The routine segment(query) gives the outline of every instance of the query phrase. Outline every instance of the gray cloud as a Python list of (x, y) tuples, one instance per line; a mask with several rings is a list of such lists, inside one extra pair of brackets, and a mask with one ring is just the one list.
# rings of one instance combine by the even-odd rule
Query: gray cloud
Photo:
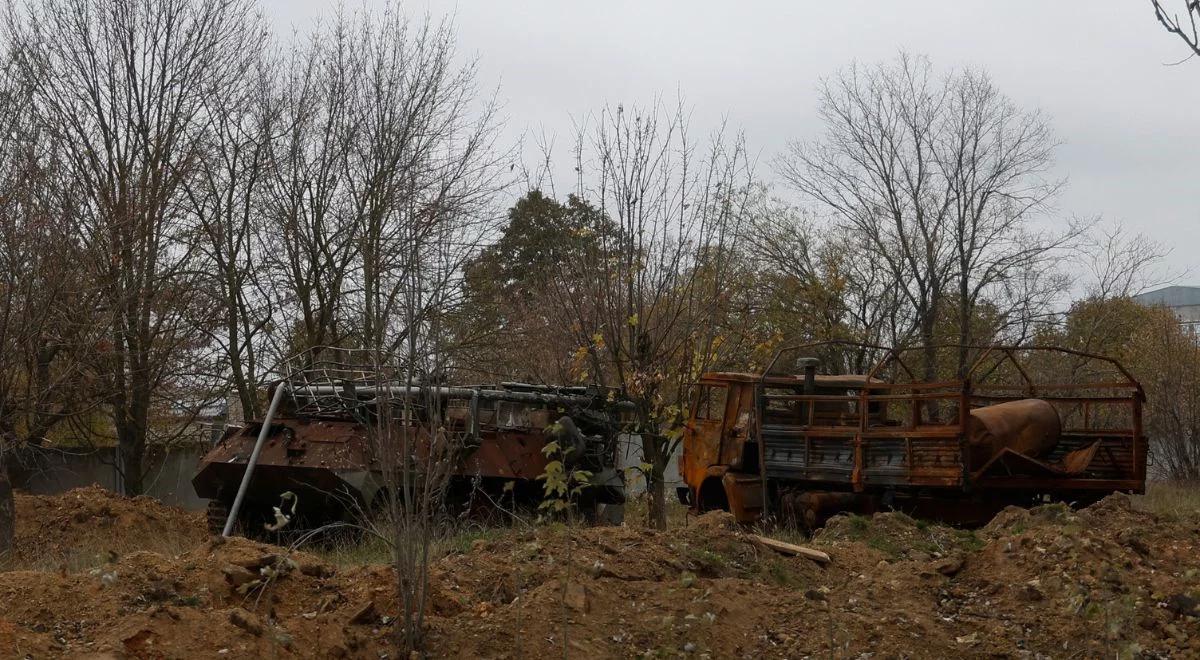
[[(509, 120), (507, 134), (513, 141), (527, 131), (556, 134), (562, 148), (571, 140), (572, 120), (606, 103), (644, 101), (659, 93), (671, 100), (678, 89), (695, 109), (695, 128), (713, 127), (724, 116), (745, 131), (751, 146), (767, 160), (792, 138), (810, 139), (820, 133), (814, 110), (816, 81), (855, 59), (868, 63), (892, 57), (900, 48), (928, 55), (939, 68), (970, 66), (987, 70), (1009, 96), (1026, 108), (1038, 107), (1050, 115), (1062, 144), (1056, 170), (1070, 182), (1058, 205), (1061, 215), (1102, 215), (1172, 246), (1171, 267), (1190, 269), (1200, 232), (1192, 159), (1200, 142), (1200, 124), (1194, 116), (1200, 105), (1200, 60), (1165, 66), (1186, 56), (1183, 46), (1158, 26), (1148, 3), (1117, 0), (1086, 2), (1015, 0), (999, 3), (910, 0), (903, 2), (604, 2), (435, 0), (406, 6), (408, 11), (455, 15), (462, 54), (479, 56), (483, 84), (499, 86)], [(282, 32), (307, 25), (329, 6), (316, 0), (269, 0), (266, 11)]]

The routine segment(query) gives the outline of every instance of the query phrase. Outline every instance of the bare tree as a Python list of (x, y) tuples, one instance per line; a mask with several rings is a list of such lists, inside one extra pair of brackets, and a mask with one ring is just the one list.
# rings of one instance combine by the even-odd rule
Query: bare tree
[(1200, 3), (1196, 0), (1181, 0), (1183, 15), (1182, 19), (1177, 11), (1171, 11), (1167, 9), (1163, 0), (1150, 0), (1157, 19), (1168, 32), (1177, 36), (1196, 54), (1200, 55), (1200, 29), (1197, 24), (1200, 19)]
[[(273, 174), (268, 185), (267, 215), (273, 220), (262, 228), (262, 245), (281, 247), (272, 266), (274, 295), (299, 322), (295, 332), (284, 337), (281, 353), (327, 344), (379, 347), (390, 353), (402, 347), (408, 328), (394, 324), (405, 315), (394, 312), (403, 306), (406, 272), (418, 266), (408, 261), (407, 242), (424, 232), (439, 235), (449, 217), (455, 222), (455, 256), (462, 266), (496, 222), (489, 206), (495, 192), (505, 185), (500, 165), (507, 155), (496, 150), (497, 107), (493, 99), (480, 100), (474, 63), (456, 64), (451, 23), (426, 17), (415, 21), (390, 7), (379, 13), (339, 14), (329, 26), (316, 32), (290, 63), (281, 96), (283, 136), (272, 147)], [(453, 279), (461, 277), (461, 268), (438, 272)]]
[[(355, 133), (348, 161), (346, 181), (350, 207), (361, 229), (360, 324), (363, 345), (394, 351), (403, 343), (411, 327), (393, 322), (408, 316), (396, 313), (404, 304), (409, 271), (420, 266), (409, 259), (427, 256), (404, 249), (415, 240), (424, 245), (424, 236), (440, 237), (452, 221), (454, 236), (441, 256), (454, 261), (452, 266), (435, 270), (436, 275), (456, 279), (467, 257), (472, 256), (495, 221), (490, 206), (495, 193), (504, 185), (499, 165), (506, 155), (496, 150), (497, 107), (493, 99), (480, 101), (475, 63), (455, 64), (452, 25), (447, 21), (411, 20), (391, 8), (378, 16), (362, 16), (348, 32), (353, 40), (332, 45), (358, 57), (348, 110)], [(434, 288), (452, 291), (447, 280)], [(412, 321), (420, 321), (426, 317), (419, 313)]]
[(575, 332), (581, 366), (589, 378), (614, 384), (637, 408), (631, 432), (639, 437), (650, 498), (650, 524), (661, 529), (666, 526), (664, 472), (681, 436), (681, 425), (697, 375), (712, 363), (725, 338), (713, 322), (732, 287), (733, 243), (749, 197), (752, 174), (741, 137), (728, 138), (719, 130), (704, 147), (689, 134), (689, 121), (682, 104), (673, 111), (656, 102), (648, 107), (606, 107), (590, 125), (581, 125), (575, 148), (581, 198), (591, 201), (616, 226), (565, 270), (555, 297), (561, 307), (558, 315)]
[[(863, 243), (862, 259), (876, 260), (898, 284), (911, 320), (911, 333), (926, 350), (926, 377), (934, 377), (938, 322), (948, 314), (955, 319), (954, 343), (973, 343), (972, 321), (982, 301), (1023, 289), (1007, 286), (1018, 274), (1044, 267), (1053, 255), (1073, 244), (1081, 230), (1073, 225), (1054, 233), (1034, 231), (1032, 220), (1046, 213), (1061, 184), (1045, 178), (1056, 143), (1044, 118), (1036, 112), (1023, 112), (997, 90), (984, 74), (967, 71), (937, 79), (927, 59), (903, 54), (894, 63), (865, 68), (855, 65), (822, 83), (820, 113), (827, 129), (824, 138), (811, 142), (794, 142), (776, 162), (780, 176)], [(965, 370), (967, 356), (958, 356), (957, 372)], [(1007, 304), (1004, 309), (1023, 310), (1022, 304)]]
[[(848, 340), (874, 345), (893, 345), (904, 324), (900, 285), (878, 261), (860, 258), (867, 249), (860, 237), (853, 231), (820, 227), (816, 218), (785, 201), (770, 198), (755, 204), (740, 239), (740, 251), (753, 265), (758, 289), (755, 318), (765, 317), (775, 326), (757, 340), (765, 343), (757, 359), (768, 359), (782, 343)], [(865, 370), (879, 357), (869, 350), (860, 350), (843, 356), (847, 363), (826, 365), (856, 373)]]
[(379, 532), (391, 544), (402, 620), (396, 629), (397, 645), (407, 653), (422, 649), (432, 542), (439, 530), (444, 491), (464, 437), (448, 428), (444, 415), (445, 401), (425, 386), (442, 379), (451, 367), (452, 342), (442, 324), (461, 302), (465, 265), (479, 250), (497, 221), (490, 205), (505, 182), (507, 154), (496, 149), (497, 107), (493, 99), (479, 95), (475, 63), (457, 64), (452, 24), (430, 18), (412, 19), (389, 7), (383, 11), (339, 15), (327, 28), (318, 30), (291, 64), (281, 99), (282, 137), (272, 142), (272, 173), (267, 187), (266, 210), (272, 222), (261, 227), (263, 251), (280, 253), (271, 266), (272, 286), (284, 314), (296, 310), (301, 321), (296, 336), (283, 338), (299, 349), (334, 343), (369, 353), (393, 390), (399, 384), (401, 393), (381, 398), (370, 430), (386, 483), (384, 502), (377, 502), (388, 524)]
[(1165, 284), (1175, 278), (1172, 274), (1161, 267), (1161, 261), (1170, 253), (1164, 246), (1142, 234), (1130, 235), (1120, 224), (1107, 228), (1100, 228), (1090, 236), (1082, 251), (1084, 258), (1082, 266), (1091, 273), (1085, 293), (1089, 296), (1099, 298), (1127, 297), (1139, 294), (1151, 288)]
[[(453, 430), (446, 420), (446, 399), (436, 395), (433, 387), (447, 366), (447, 344), (440, 313), (429, 314), (429, 310), (443, 310), (450, 306), (455, 295), (452, 288), (443, 284), (451, 279), (442, 271), (456, 262), (449, 223), (438, 234), (430, 235), (422, 229), (409, 235), (409, 257), (416, 266), (405, 271), (403, 303), (392, 312), (404, 316), (397, 320), (407, 328), (398, 361), (398, 372), (406, 391), (420, 390), (420, 396), (402, 398), (388, 415), (381, 416), (375, 430), (387, 484), (387, 499), (384, 506), (396, 573), (397, 600), (402, 604), (402, 623), (396, 630), (398, 647), (407, 653), (424, 648), (424, 616), (427, 609), (431, 544), (439, 534), (447, 485), (465, 444), (464, 429)], [(384, 351), (374, 350), (375, 355), (385, 355)]]
[[(1107, 229), (1101, 228), (1091, 235), (1081, 251), (1079, 269), (1090, 273), (1082, 286), (1083, 297), (1075, 302), (1070, 310), (1059, 319), (1057, 331), (1063, 333), (1071, 345), (1085, 351), (1108, 354), (1126, 350), (1123, 343), (1129, 340), (1138, 324), (1156, 322), (1153, 314), (1145, 318), (1129, 312), (1130, 307), (1140, 308), (1130, 297), (1173, 279), (1170, 273), (1160, 266), (1167, 252), (1164, 247), (1141, 234), (1129, 235), (1120, 225)], [(1158, 355), (1152, 360), (1138, 359), (1139, 364), (1129, 364), (1142, 376), (1156, 377), (1153, 369), (1141, 370), (1148, 365), (1161, 366)], [(1165, 333), (1162, 340), (1166, 347), (1182, 347), (1183, 342)], [(1156, 338), (1160, 333), (1143, 334), (1143, 338)]]
[(99, 391), (85, 361), (99, 330), (89, 311), (94, 309), (98, 297), (76, 265), (81, 255), (80, 244), (75, 240), (77, 215), (73, 205), (73, 188), (63, 169), (63, 146), (39, 128), (33, 117), (25, 111), (31, 91), (6, 63), (0, 70), (0, 554), (11, 549), (14, 511), (8, 466), (24, 447), (45, 444), (49, 436), (68, 421), (89, 411)]
[[(453, 339), (443, 322), (461, 301), (460, 282), (465, 236), (471, 236), (478, 220), (471, 205), (458, 207), (447, 204), (416, 217), (420, 220), (399, 224), (396, 247), (405, 250), (401, 261), (406, 267), (398, 270), (384, 318), (379, 319), (385, 328), (402, 328), (399, 338), (382, 332), (373, 333), (370, 351), (378, 364), (391, 364), (402, 395), (387, 401), (388, 410), (379, 416), (371, 431), (387, 484), (381, 510), (396, 572), (397, 599), (402, 606), (402, 625), (396, 627), (397, 646), (407, 654), (424, 648), (424, 618), (428, 603), (431, 544), (443, 530), (446, 488), (467, 444), (469, 429), (454, 426), (447, 418), (447, 400), (435, 390), (452, 368)], [(490, 178), (471, 179), (481, 186), (466, 193), (487, 195)], [(442, 190), (453, 188), (461, 182), (456, 171), (447, 173)]]
[(938, 182), (932, 149), (938, 125), (938, 111), (947, 101), (948, 91), (937, 86), (928, 63), (905, 55), (892, 67), (881, 66), (863, 72), (856, 64), (836, 78), (822, 82), (820, 114), (826, 125), (827, 137), (818, 143), (792, 143), (787, 154), (779, 158), (776, 165), (784, 179), (833, 215), (839, 222), (862, 238), (868, 251), (862, 256), (886, 263), (893, 279), (904, 284), (902, 289), (923, 345), (933, 346), (936, 321), (950, 285), (954, 266), (948, 182)]
[(107, 380), (110, 410), (119, 446), (119, 466), (127, 493), (143, 491), (144, 459), (152, 410), (159, 405), (173, 411), (195, 402), (191, 391), (203, 376), (196, 368), (197, 354), (207, 351), (200, 326), (206, 311), (195, 296), (200, 287), (198, 249), (186, 236), (187, 213), (183, 198), (184, 182), (195, 175), (204, 153), (212, 99), (226, 93), (259, 47), (263, 36), (249, 0), (164, 0), (158, 3), (129, 0), (31, 0), (8, 10), (6, 24), (19, 73), (32, 87), (30, 109), (51, 137), (65, 146), (69, 174), (79, 185), (80, 238), (87, 257), (79, 264), (101, 290), (109, 340), (96, 355), (97, 366)]
[(970, 358), (966, 347), (979, 342), (972, 329), (980, 306), (986, 299), (1012, 312), (1001, 321), (1005, 326), (1026, 324), (1030, 319), (1047, 314), (1056, 296), (1064, 290), (1067, 280), (1037, 277), (1041, 273), (1053, 270), (1054, 259), (1067, 256), (1087, 227), (1071, 222), (1063, 231), (1036, 231), (1030, 221), (1050, 211), (1049, 204), (1063, 186), (1061, 182), (1046, 179), (1057, 143), (1046, 120), (1038, 111), (1023, 112), (1001, 93), (985, 74), (967, 71), (955, 75), (947, 85), (950, 97), (933, 146), (938, 174), (947, 183), (945, 196), (951, 203), (951, 232), (955, 261), (953, 276), (959, 350), (956, 374), (964, 377)]
[(329, 44), (347, 43), (351, 38), (345, 20), (335, 21), (331, 34), (317, 32), (306, 43), (297, 45), (284, 65), (279, 89), (280, 135), (271, 141), (270, 172), (264, 188), (263, 221), (257, 236), (263, 258), (269, 269), (268, 296), (278, 303), (283, 331), (269, 336), (276, 359), (318, 346), (343, 344), (350, 335), (345, 326), (345, 295), (358, 253), (358, 219), (351, 213), (344, 195), (347, 159), (354, 135), (348, 108), (353, 62), (347, 60), (349, 46), (338, 48)]
[(192, 224), (192, 238), (201, 256), (203, 295), (212, 300), (215, 317), (210, 338), (217, 346), (215, 372), (226, 377), (246, 419), (258, 418), (261, 408), (257, 393), (263, 373), (261, 349), (264, 333), (270, 328), (276, 303), (265, 289), (263, 255), (256, 240), (262, 228), (263, 197), (270, 164), (271, 143), (279, 129), (274, 80), (275, 66), (265, 59), (265, 48), (247, 53), (245, 75), (231, 80), (225, 93), (204, 100), (208, 119), (203, 136), (204, 146), (196, 162), (196, 175), (181, 180)]

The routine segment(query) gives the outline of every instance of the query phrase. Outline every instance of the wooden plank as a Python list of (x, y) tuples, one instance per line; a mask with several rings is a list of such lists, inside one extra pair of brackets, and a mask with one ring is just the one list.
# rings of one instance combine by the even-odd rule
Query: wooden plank
[(755, 534), (749, 534), (748, 537), (756, 543), (766, 548), (787, 556), (799, 556), (824, 564), (830, 563), (831, 559), (829, 555), (820, 551), (802, 546), (792, 544)]

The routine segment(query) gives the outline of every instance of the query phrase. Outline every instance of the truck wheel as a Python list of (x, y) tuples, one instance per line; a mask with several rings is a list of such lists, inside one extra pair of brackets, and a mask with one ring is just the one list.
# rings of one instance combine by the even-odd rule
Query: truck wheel
[(220, 536), (222, 533), (229, 514), (229, 507), (223, 502), (219, 500), (209, 500), (206, 510), (207, 523), (207, 527), (210, 534)]

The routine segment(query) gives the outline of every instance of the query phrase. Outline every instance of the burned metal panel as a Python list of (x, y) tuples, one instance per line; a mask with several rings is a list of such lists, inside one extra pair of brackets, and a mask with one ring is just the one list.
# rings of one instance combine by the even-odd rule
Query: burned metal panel
[(853, 436), (839, 438), (807, 436), (798, 440), (783, 434), (768, 435), (764, 429), (765, 470), (768, 477), (806, 479), (822, 481), (844, 481), (848, 483), (852, 475), (855, 445)]
[[(764, 461), (767, 477), (845, 484), (857, 490), (875, 487), (915, 486), (953, 486), (961, 483), (961, 450), (957, 425), (947, 422), (931, 422), (922, 410), (931, 401), (944, 402), (942, 415), (951, 420), (957, 420), (955, 408), (960, 397), (957, 391), (925, 391), (934, 388), (947, 389), (946, 383), (922, 384), (912, 393), (896, 395), (891, 384), (872, 382), (860, 377), (852, 381), (871, 385), (859, 391), (816, 387), (809, 393), (794, 385), (790, 391), (774, 385), (760, 395), (765, 402), (761, 430), (765, 445)], [(894, 407), (896, 403), (906, 403), (910, 409), (904, 420), (895, 420), (888, 417), (889, 406)]]
[(482, 435), (478, 447), (464, 458), (461, 470), (466, 475), (474, 476), (532, 480), (545, 473), (545, 468), (550, 459), (541, 453), (546, 441), (541, 435), (522, 432), (499, 432)]
[(763, 506), (763, 496), (762, 481), (759, 477), (727, 472), (722, 478), (721, 483), (727, 499), (729, 510), (739, 522), (749, 522), (755, 520), (761, 513)]
[[(260, 464), (302, 467), (318, 467), (337, 470), (358, 467), (373, 460), (366, 437), (360, 424), (352, 421), (319, 420), (288, 418), (277, 418), (273, 422), (260, 456)], [(220, 463), (243, 460), (249, 455), (261, 428), (261, 424), (250, 424), (233, 434), (223, 438), (203, 460)]]

